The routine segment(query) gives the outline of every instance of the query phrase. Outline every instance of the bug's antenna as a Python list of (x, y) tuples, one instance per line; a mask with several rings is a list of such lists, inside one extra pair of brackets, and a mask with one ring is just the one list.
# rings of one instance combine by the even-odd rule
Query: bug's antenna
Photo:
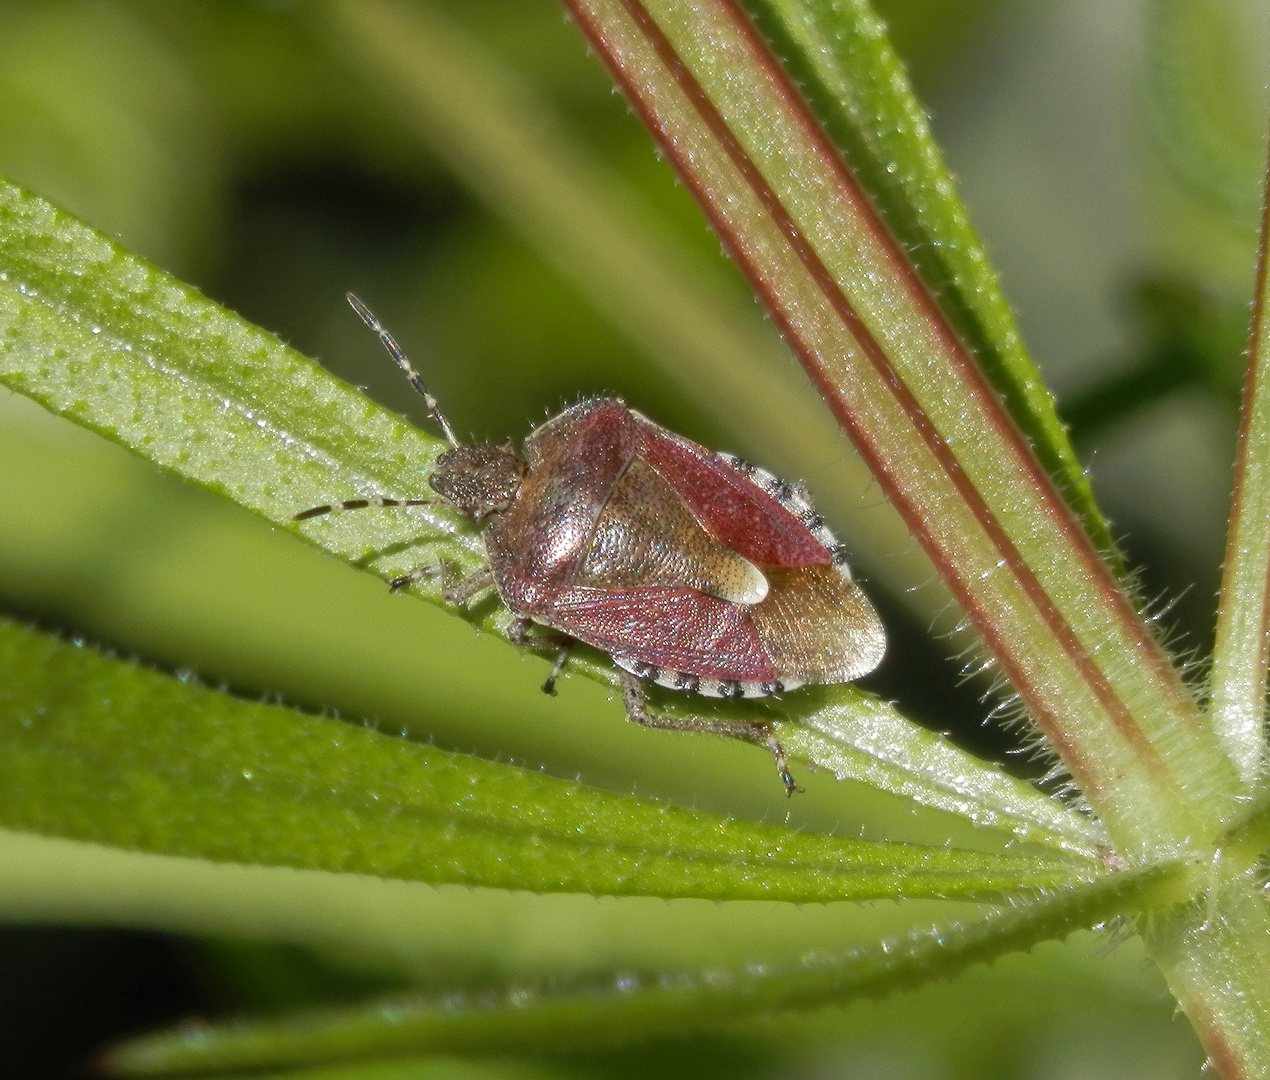
[(456, 448), (460, 445), (449, 422), (441, 411), (437, 402), (396, 341), (365, 304), (353, 292), (346, 292), (346, 299), (366, 325), (378, 335), (385, 348), (403, 371), (411, 385), (424, 399), (430, 414), (440, 425), (449, 443)]

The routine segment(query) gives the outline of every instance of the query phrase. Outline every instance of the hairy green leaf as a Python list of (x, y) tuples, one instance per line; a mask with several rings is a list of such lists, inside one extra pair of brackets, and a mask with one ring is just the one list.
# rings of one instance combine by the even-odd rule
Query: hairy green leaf
[(776, 724), (785, 751), (830, 770), (841, 780), (854, 780), (910, 796), (914, 801), (961, 815), (982, 825), (1012, 832), (1021, 839), (1097, 859), (1110, 851), (1110, 842), (1097, 819), (1077, 813), (1056, 800), (1043, 798), (1031, 784), (974, 760), (940, 736), (906, 720), (893, 705), (851, 688), (834, 692), (822, 705), (803, 705), (794, 719)]
[(1263, 143), (1264, 125), (1257, 86), (1263, 78), (1241, 37), (1246, 31), (1239, 8), (1207, 0), (1152, 0), (1144, 6), (1144, 97), (1157, 148), (1178, 180), (1242, 226), (1255, 221), (1262, 191)]
[(1139, 921), (1141, 934), (1203, 1045), (1216, 1072), (1229, 1080), (1250, 1080), (1270, 1074), (1270, 1008), (1267, 1003), (1270, 962), (1270, 905), (1267, 901), (1263, 870), (1226, 865), (1229, 860), (1217, 859), (1209, 869), (1209, 887), (1192, 902), (1164, 912), (1147, 914)]
[(353, 1080), (566, 1080), (577, 1075), (572, 1070), (540, 1064), (532, 1065), (518, 1062), (469, 1060), (453, 1057), (433, 1057), (418, 1059), (340, 1066), (295, 1072), (289, 1069), (282, 1073), (254, 1074), (257, 1080)]
[[(1266, 319), (1270, 292), (1270, 166), (1266, 167), (1258, 267), (1231, 513), (1214, 654), (1210, 715), (1218, 735), (1247, 787), (1260, 787), (1260, 798), (1247, 810), (1243, 822), (1216, 843), (1204, 877), (1204, 888), (1186, 905), (1142, 918), (1138, 929), (1204, 1047), (1214, 1070), (1229, 1080), (1270, 1076), (1270, 915), (1265, 878), (1266, 804), (1264, 781), (1266, 688), (1268, 659), (1267, 620), (1270, 609), (1270, 400), (1266, 376), (1270, 345)], [(1157, 8), (1204, 9), (1207, 5), (1157, 4)]]
[(244, 1021), (163, 1032), (124, 1043), (104, 1056), (107, 1070), (122, 1075), (162, 1075), (315, 1063), (444, 1051), (550, 1050), (631, 1042), (655, 1033), (661, 1036), (742, 1025), (755, 1014), (812, 1009), (861, 997), (882, 995), (952, 975), (970, 965), (1086, 927), (1169, 895), (1169, 887), (1186, 871), (1176, 866), (1111, 876), (1100, 882), (1056, 893), (1041, 901), (970, 922), (844, 952), (815, 951), (793, 962), (732, 969), (644, 974), (627, 971), (587, 984), (520, 987), (479, 995), (392, 998), (352, 1008), (312, 1011), (274, 1021)]
[(1049, 887), (1077, 879), (1077, 865), (1067, 862), (837, 838), (724, 819), (587, 788), (521, 769), (427, 747), (339, 721), (306, 716), (276, 705), (248, 702), (6, 622), (0, 622), (0, 826), (155, 852), (233, 862), (296, 866), (425, 881), (547, 891), (818, 901), (907, 895), (976, 897), (1019, 889)]

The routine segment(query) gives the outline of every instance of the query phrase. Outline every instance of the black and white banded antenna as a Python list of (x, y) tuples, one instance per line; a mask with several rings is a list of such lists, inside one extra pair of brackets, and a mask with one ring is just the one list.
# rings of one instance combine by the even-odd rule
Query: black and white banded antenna
[[(431, 417), (439, 424), (451, 446), (456, 448), (460, 445), (449, 422), (441, 411), (437, 402), (396, 341), (365, 304), (353, 292), (346, 292), (346, 299), (358, 315), (379, 337), (385, 348), (403, 371), (411, 385), (424, 399)], [(370, 508), (405, 507), (432, 505), (435, 500), (428, 498), (401, 499), (386, 497), (370, 497), (314, 506), (295, 515), (292, 520), (301, 521), (336, 512)]]
[(392, 336), (365, 304), (351, 291), (346, 293), (346, 299), (358, 315), (379, 338), (385, 348), (406, 376), (411, 385), (424, 399), (431, 417), (439, 424), (451, 446), (457, 448), (460, 444), (449, 422), (441, 411), (438, 403), (426, 386), (421, 376), (410, 362), (404, 352)]

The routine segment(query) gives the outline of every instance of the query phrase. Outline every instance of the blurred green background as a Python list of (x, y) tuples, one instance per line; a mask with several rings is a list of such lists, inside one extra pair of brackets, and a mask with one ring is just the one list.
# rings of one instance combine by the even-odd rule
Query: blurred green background
[[(763, 454), (708, 384), (691, 392), (576, 279), (540, 232), (459, 179), (393, 78), (318, 5), (282, 2), (29, 2), (0, 3), (0, 173), (49, 198), (418, 420), (419, 404), (342, 299), (356, 289), (404, 342), (459, 430), (476, 438), (519, 436), (580, 395), (613, 391), (662, 422), (710, 445)], [(1207, 652), (1220, 562), (1263, 169), (1270, 15), (1258, 0), (886, 0), (885, 15), (1036, 356), (1152, 602), (1174, 604), (1164, 623), (1182, 651)], [(312, 550), (230, 505), (168, 479), (114, 447), (0, 390), (0, 605), (249, 695), (264, 694), (598, 785), (812, 827), (941, 841), (959, 826), (820, 776), (789, 806), (751, 748), (629, 729), (598, 686), (567, 680), (555, 701), (535, 693), (542, 666)], [(219, 940), (116, 929), (69, 929), (77, 914), (24, 909), (16, 878), (53, 872), (55, 849), (0, 848), (9, 883), (0, 892), (12, 928), (0, 932), (0, 1034), (8, 1076), (62, 1076), (104, 1040), (187, 1014), (293, 1004), (405, 979), (443, 982), (454, 971), (532, 972), (650, 960), (628, 921), (659, 928), (662, 964), (738, 953), (750, 933), (797, 943), (862, 930), (854, 908), (728, 914), (708, 906), (414, 892), (393, 915), (420, 938), (385, 966), (262, 940), (277, 927)], [(1089, 934), (924, 992), (731, 1038), (562, 1062), (565, 1074), (900, 1078), (1193, 1076), (1200, 1051), (1133, 943), (1107, 951)], [(483, 61), (510, 70), (606, 175), (611, 173), (765, 351), (776, 351), (739, 278), (554, 0), (450, 0), (433, 4)], [(983, 725), (982, 687), (960, 684), (954, 645), (928, 632), (943, 604), (865, 479), (829, 512), (854, 547), (893, 634), (888, 660), (867, 685), (963, 743), (1035, 772), (1016, 734)], [(790, 465), (809, 480), (853, 457), (845, 443)], [(117, 926), (180, 929), (149, 910), (119, 912)], [(422, 930), (440, 911), (471, 926)]]

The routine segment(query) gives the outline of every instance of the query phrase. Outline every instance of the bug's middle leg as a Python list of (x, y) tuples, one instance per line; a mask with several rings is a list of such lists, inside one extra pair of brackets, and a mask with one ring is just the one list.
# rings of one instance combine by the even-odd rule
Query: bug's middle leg
[(534, 624), (532, 620), (525, 618), (516, 618), (509, 625), (507, 630), (508, 638), (515, 644), (526, 647), (537, 647), (554, 644), (558, 650), (550, 673), (542, 686), (542, 691), (551, 696), (556, 696), (555, 686), (567, 662), (575, 642), (573, 638), (559, 637), (553, 633), (548, 641), (534, 641), (530, 639), (529, 630)]
[(574, 643), (572, 639), (566, 639), (559, 647), (551, 670), (542, 687), (542, 691), (551, 696), (556, 696), (555, 685), (563, 670), (569, 658)]
[(762, 721), (684, 720), (648, 713), (644, 688), (639, 678), (628, 672), (619, 669), (623, 702), (629, 720), (650, 728), (714, 734), (766, 745), (772, 753), (780, 777), (785, 786), (787, 795), (802, 791), (795, 783), (789, 770), (786, 756), (770, 723)]

